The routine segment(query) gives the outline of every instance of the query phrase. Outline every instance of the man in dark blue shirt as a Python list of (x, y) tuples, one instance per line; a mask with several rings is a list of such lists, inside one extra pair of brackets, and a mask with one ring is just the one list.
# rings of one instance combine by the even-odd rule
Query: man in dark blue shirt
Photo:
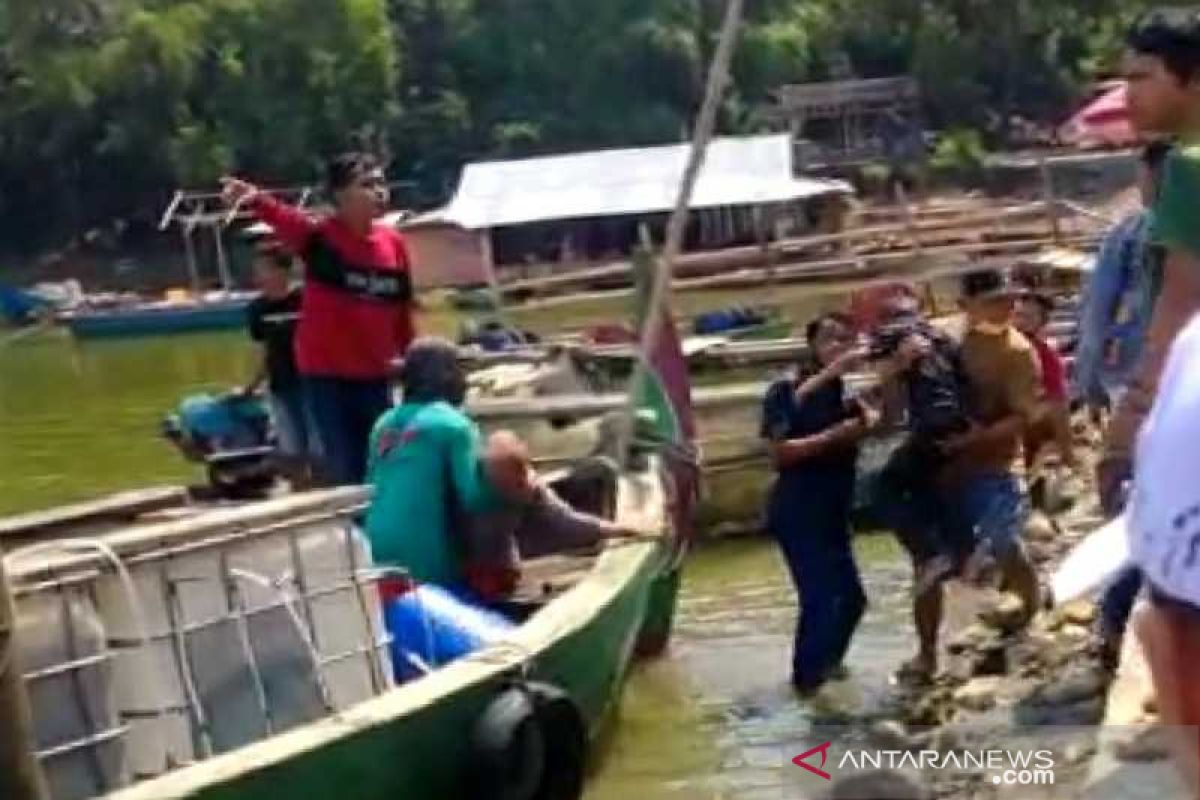
[(837, 674), (867, 602), (851, 549), (850, 524), (858, 444), (878, 415), (846, 394), (843, 376), (862, 361), (862, 354), (857, 350), (851, 320), (832, 313), (815, 319), (806, 329), (812, 358), (796, 375), (773, 383), (764, 399), (762, 433), (778, 476), (769, 498), (768, 527), (781, 548), (800, 598), (800, 618), (796, 630), (792, 681), (798, 692), (811, 693)]

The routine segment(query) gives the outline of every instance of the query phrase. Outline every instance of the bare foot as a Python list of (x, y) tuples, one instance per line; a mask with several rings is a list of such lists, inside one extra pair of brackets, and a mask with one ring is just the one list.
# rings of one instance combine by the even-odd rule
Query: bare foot
[(937, 668), (936, 656), (926, 654), (919, 654), (902, 664), (893, 675), (894, 682), (912, 685), (922, 685), (930, 683), (936, 674)]

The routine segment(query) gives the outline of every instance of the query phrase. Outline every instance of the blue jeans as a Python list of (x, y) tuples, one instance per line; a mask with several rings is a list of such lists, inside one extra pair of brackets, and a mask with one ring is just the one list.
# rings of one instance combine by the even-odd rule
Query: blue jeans
[(1118, 575), (1103, 593), (1099, 611), (1099, 619), (1102, 635), (1115, 641), (1123, 637), (1134, 605), (1143, 583), (1142, 575), (1138, 569), (1129, 567)]
[(1004, 557), (1020, 546), (1021, 538), (1030, 514), (1030, 505), (1019, 480), (1011, 474), (985, 474), (971, 477), (964, 483), (947, 492), (943, 524), (951, 541), (988, 542), (995, 557)]
[(770, 527), (780, 546), (799, 596), (800, 614), (794, 638), (792, 681), (800, 689), (815, 690), (843, 660), (866, 606), (866, 598), (852, 550), (849, 520), (851, 500), (814, 493), (806, 497), (791, 496), (781, 500), (772, 511)]
[(318, 472), (323, 482), (333, 485), (363, 484), (366, 475), (369, 439), (375, 422), (391, 405), (390, 388), (386, 379), (362, 380), (306, 376), (304, 382), (306, 406), (313, 426), (312, 432), (319, 455)]
[(311, 427), (309, 414), (302, 385), (298, 385), (279, 389), (271, 388), (267, 397), (276, 438), (276, 449), (281, 455), (293, 458), (316, 458), (319, 454), (314, 451), (309, 433)]

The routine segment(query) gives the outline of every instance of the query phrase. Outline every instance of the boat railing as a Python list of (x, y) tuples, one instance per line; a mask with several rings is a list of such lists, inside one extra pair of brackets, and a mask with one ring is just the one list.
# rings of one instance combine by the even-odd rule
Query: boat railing
[(19, 662), (34, 709), (37, 752), (56, 800), (93, 797), (324, 717), (376, 696), (392, 688), (389, 644), (376, 585), (383, 572), (375, 567), (356, 521), (364, 509), (366, 494), (343, 491), (273, 503), (276, 511), (210, 512), (189, 520), (126, 530), (97, 539), (44, 542), (7, 554), (18, 611)]

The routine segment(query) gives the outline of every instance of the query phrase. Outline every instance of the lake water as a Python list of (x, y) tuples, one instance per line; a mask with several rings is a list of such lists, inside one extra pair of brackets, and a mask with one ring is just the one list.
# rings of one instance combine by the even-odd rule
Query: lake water
[[(794, 698), (785, 682), (796, 612), (794, 596), (774, 547), (760, 539), (701, 547), (688, 564), (674, 641), (667, 656), (636, 669), (622, 704), (619, 722), (589, 786), (588, 800), (703, 800), (783, 797), (793, 750), (808, 739), (815, 708)], [(252, 373), (253, 350), (243, 336), (236, 334), (78, 344), (56, 333), (0, 345), (0, 514), (25, 511), (129, 488), (176, 483), (199, 476), (157, 433), (161, 420), (186, 393), (237, 387)], [(855, 670), (851, 680), (834, 686), (817, 706), (817, 715), (849, 713), (874, 706), (885, 690), (887, 674), (912, 646), (904, 601), (908, 575), (891, 540), (864, 537), (857, 543), (872, 604), (849, 659)]]

